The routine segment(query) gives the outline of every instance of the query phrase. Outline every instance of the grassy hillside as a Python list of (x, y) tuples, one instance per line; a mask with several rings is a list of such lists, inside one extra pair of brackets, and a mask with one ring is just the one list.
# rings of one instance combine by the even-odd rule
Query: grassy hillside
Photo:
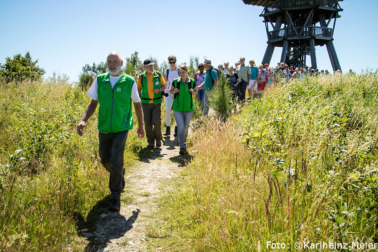
[[(0, 235), (0, 251), (63, 251), (79, 232), (83, 222), (88, 221), (88, 226), (91, 220), (87, 220), (87, 215), (94, 205), (109, 194), (108, 185), (108, 172), (101, 166), (98, 154), (98, 145), (97, 116), (93, 116), (84, 130), (84, 136), (80, 138), (76, 133), (76, 125), (82, 117), (84, 110), (90, 99), (86, 94), (79, 89), (68, 85), (58, 85), (46, 83), (33, 83), (18, 85), (0, 83), (0, 224), (2, 228)], [(130, 166), (136, 157), (135, 153), (141, 148), (142, 144), (134, 132), (129, 134), (125, 156), (125, 167)]]
[(207, 120), (193, 133), (191, 152), (195, 159), (185, 168), (182, 179), (177, 185), (177, 191), (169, 193), (160, 206), (164, 209), (160, 213), (164, 222), (160, 224), (166, 238), (157, 241), (167, 250), (179, 251), (183, 248), (198, 251), (273, 251), (272, 243), (280, 243), (295, 252), (294, 243), (307, 241), (347, 243), (352, 246), (352, 242), (377, 242), (378, 150), (377, 140), (378, 106), (378, 76), (374, 74), (359, 75), (315, 78), (294, 81), (289, 84), (270, 89), (261, 100), (255, 100), (245, 107), (241, 114), (234, 116), (226, 125), (214, 120)]

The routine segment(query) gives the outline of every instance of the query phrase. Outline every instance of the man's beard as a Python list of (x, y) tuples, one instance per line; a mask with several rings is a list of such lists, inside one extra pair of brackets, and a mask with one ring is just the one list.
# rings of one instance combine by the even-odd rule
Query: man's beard
[(151, 71), (146, 69), (146, 72), (150, 73), (154, 72), (154, 68), (153, 66)]
[(107, 70), (109, 71), (110, 75), (114, 76), (118, 76), (121, 71), (121, 66), (122, 68), (121, 64), (113, 71), (110, 70), (108, 66)]

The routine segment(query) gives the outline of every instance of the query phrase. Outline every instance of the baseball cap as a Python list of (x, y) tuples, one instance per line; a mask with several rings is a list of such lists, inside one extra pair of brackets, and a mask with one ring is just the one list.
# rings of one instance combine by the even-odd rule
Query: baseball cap
[(152, 60), (148, 59), (144, 60), (144, 63), (142, 63), (146, 66), (147, 65), (154, 65), (155, 64)]

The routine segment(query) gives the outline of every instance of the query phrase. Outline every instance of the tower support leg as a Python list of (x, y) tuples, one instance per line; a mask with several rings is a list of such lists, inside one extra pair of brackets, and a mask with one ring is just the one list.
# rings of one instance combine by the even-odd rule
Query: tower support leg
[(338, 59), (334, 45), (332, 41), (329, 41), (326, 45), (333, 69), (333, 71), (335, 71), (340, 70), (341, 72), (341, 67)]
[(288, 50), (288, 41), (285, 39), (283, 42), (283, 47), (281, 57), (281, 62), (285, 62), (286, 60), (286, 58)]
[(316, 53), (315, 46), (315, 42), (314, 38), (311, 38), (310, 41), (310, 49), (311, 59), (312, 69), (316, 69), (317, 67)]
[(263, 61), (262, 64), (264, 65), (266, 63), (270, 64), (271, 59), (274, 51), (275, 46), (271, 44), (268, 44), (266, 51), (264, 55)]

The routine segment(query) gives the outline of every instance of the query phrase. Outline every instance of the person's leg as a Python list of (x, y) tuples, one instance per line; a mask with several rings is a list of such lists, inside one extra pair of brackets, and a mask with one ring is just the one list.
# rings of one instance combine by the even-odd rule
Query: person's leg
[(253, 80), (252, 87), (253, 97), (254, 99), (257, 95), (258, 84), (257, 80)]
[(199, 90), (197, 95), (197, 99), (201, 109), (203, 110), (204, 100), (204, 90)]
[(156, 104), (158, 105), (154, 105), (152, 111), (152, 117), (153, 131), (154, 138), (156, 141), (156, 145), (159, 146), (161, 145), (162, 136), (161, 129), (161, 104)]
[(99, 154), (101, 159), (101, 163), (105, 168), (109, 173), (110, 171), (110, 165), (111, 149), (113, 142), (113, 134), (111, 133), (103, 133), (99, 132)]
[(125, 145), (128, 133), (128, 130), (120, 132), (113, 134), (113, 141), (111, 149), (110, 168), (110, 172), (109, 187), (111, 194), (112, 199), (120, 199), (120, 196), (123, 190), (125, 185), (124, 178), (125, 168), (123, 167), (124, 161), (124, 155)]
[(242, 88), (244, 81), (241, 81), (238, 85), (237, 87), (240, 95), (239, 99), (242, 103), (243, 99), (244, 101), (245, 95), (243, 97), (243, 91), (242, 93), (243, 88)]
[(250, 79), (247, 87), (248, 92), (249, 96), (248, 100), (250, 100), (252, 96), (252, 88), (253, 80)]
[(178, 138), (180, 149), (185, 148), (184, 139), (184, 127), (185, 129), (184, 120), (184, 116), (182, 112), (174, 111), (174, 116), (177, 124), (178, 130)]
[(152, 109), (154, 105), (155, 104), (142, 104), (143, 114), (144, 118), (145, 130), (146, 135), (148, 144), (150, 146), (154, 146), (154, 135), (152, 125)]
[(170, 94), (167, 98), (166, 96), (166, 109), (165, 114), (166, 122), (166, 126), (169, 127), (171, 126), (171, 114), (172, 108), (173, 98)]
[(190, 122), (193, 112), (185, 112), (183, 113), (184, 125), (184, 145), (186, 148), (186, 141), (187, 139), (189, 126)]
[(203, 112), (204, 116), (207, 116), (209, 111), (209, 101), (208, 96), (205, 91), (204, 98), (204, 110)]
[(241, 91), (241, 99), (240, 99), (242, 103), (245, 99), (245, 95), (247, 84), (248, 83), (244, 81), (240, 81), (242, 82), (238, 85), (239, 89), (240, 93)]

